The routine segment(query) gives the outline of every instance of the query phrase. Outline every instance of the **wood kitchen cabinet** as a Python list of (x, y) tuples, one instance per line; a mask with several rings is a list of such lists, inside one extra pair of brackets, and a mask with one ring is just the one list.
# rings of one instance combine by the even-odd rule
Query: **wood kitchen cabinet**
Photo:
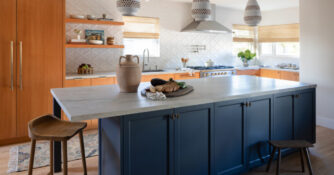
[(279, 79), (281, 78), (280, 73), (280, 71), (275, 70), (261, 69), (261, 77), (265, 77), (270, 78)]
[(236, 74), (239, 75), (249, 75), (256, 76), (260, 76), (261, 72), (260, 74), (260, 69), (251, 69), (247, 70), (236, 70)]
[(174, 79), (177, 80), (193, 79), (201, 78), (200, 77), (200, 73), (198, 72), (196, 72), (191, 75), (188, 73), (178, 73), (174, 74)]
[(281, 71), (280, 72), (280, 77), (281, 75), (280, 79), (287, 80), (295, 81), (299, 81), (299, 73), (297, 72)]
[(48, 113), (52, 113), (52, 97), (50, 91), (51, 88), (61, 88), (63, 79), (63, 50), (64, 0), (6, 0), (0, 2), (0, 6), (1, 14), (0, 19), (3, 25), (0, 32), (1, 76), (1, 85), (0, 89), (1, 101), (0, 114), (1, 112), (0, 136), (0, 140), (27, 138), (28, 134), (27, 126), (29, 121), (34, 118)]
[(105, 85), (109, 85), (116, 84), (116, 77), (109, 77), (107, 78), (95, 78), (91, 79), (91, 85), (94, 86)]
[(265, 69), (261, 69), (261, 77), (264, 77), (278, 79), (294, 81), (299, 81), (299, 72), (284, 71), (276, 70)]

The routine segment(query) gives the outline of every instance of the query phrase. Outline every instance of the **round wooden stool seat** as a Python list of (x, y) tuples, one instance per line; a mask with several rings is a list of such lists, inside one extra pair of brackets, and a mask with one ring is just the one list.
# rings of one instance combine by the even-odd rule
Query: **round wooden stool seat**
[(59, 119), (52, 115), (46, 115), (35, 119), (29, 122), (28, 126), (29, 136), (31, 139), (31, 149), (29, 165), (28, 175), (32, 175), (32, 171), (33, 167), (35, 151), (36, 144), (36, 140), (50, 140), (50, 175), (53, 175), (54, 171), (53, 166), (53, 151), (54, 141), (61, 141), (63, 149), (63, 175), (67, 175), (67, 168), (68, 170), (67, 163), (67, 141), (77, 134), (79, 134), (80, 145), (82, 160), (83, 165), (84, 175), (87, 175), (87, 172), (85, 156), (83, 136), (83, 129), (87, 127), (87, 123), (83, 122), (74, 122), (64, 121)]
[(47, 115), (35, 119), (29, 122), (29, 135), (30, 137), (36, 139), (51, 140), (62, 140), (66, 139), (67, 140), (71, 138), (86, 127), (88, 123), (82, 122), (72, 122), (60, 120), (57, 118), (51, 115)]

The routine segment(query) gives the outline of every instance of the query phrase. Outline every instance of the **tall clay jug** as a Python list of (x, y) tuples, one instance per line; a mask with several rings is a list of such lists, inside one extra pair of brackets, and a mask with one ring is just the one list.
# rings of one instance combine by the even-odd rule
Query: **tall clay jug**
[[(139, 57), (137, 56), (127, 55), (125, 57), (123, 56), (122, 55), (119, 59), (119, 64), (117, 67), (116, 71), (117, 81), (121, 92), (132, 93), (138, 92), (137, 91), (138, 87), (141, 81), (141, 69), (139, 63)], [(133, 58), (137, 58), (136, 62), (133, 61)]]

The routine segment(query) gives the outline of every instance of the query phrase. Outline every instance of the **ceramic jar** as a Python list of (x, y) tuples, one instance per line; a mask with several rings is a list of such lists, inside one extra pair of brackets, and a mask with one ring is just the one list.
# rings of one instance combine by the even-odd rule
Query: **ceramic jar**
[(245, 10), (244, 19), (245, 23), (250, 26), (256, 26), (260, 23), (262, 19), (260, 7), (257, 1), (258, 0), (248, 0), (248, 2)]
[(135, 16), (135, 15), (139, 10), (141, 5), (140, 4), (140, 0), (118, 0), (117, 2), (117, 6), (118, 10), (122, 13), (123, 16)]
[[(142, 71), (140, 66), (139, 63), (139, 57), (137, 56), (127, 55), (125, 56), (121, 56), (119, 59), (119, 63), (116, 69), (116, 75), (118, 84), (121, 92), (129, 93), (133, 93), (137, 92), (138, 87), (141, 81), (141, 75)], [(136, 61), (134, 61), (134, 58), (136, 58)]]

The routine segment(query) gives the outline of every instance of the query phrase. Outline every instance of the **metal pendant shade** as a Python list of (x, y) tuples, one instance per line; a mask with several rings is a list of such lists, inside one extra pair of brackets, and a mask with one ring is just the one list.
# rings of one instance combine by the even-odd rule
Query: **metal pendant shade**
[(209, 0), (193, 0), (192, 7), (192, 16), (195, 20), (196, 21), (202, 21), (209, 20), (211, 16), (211, 5)]
[(260, 7), (257, 1), (258, 0), (248, 0), (248, 2), (245, 10), (244, 19), (245, 23), (250, 26), (256, 26), (260, 23), (262, 19)]
[(141, 4), (140, 5), (140, 0), (118, 0), (117, 3), (117, 9), (121, 12), (123, 16), (135, 16), (135, 14), (139, 11)]

